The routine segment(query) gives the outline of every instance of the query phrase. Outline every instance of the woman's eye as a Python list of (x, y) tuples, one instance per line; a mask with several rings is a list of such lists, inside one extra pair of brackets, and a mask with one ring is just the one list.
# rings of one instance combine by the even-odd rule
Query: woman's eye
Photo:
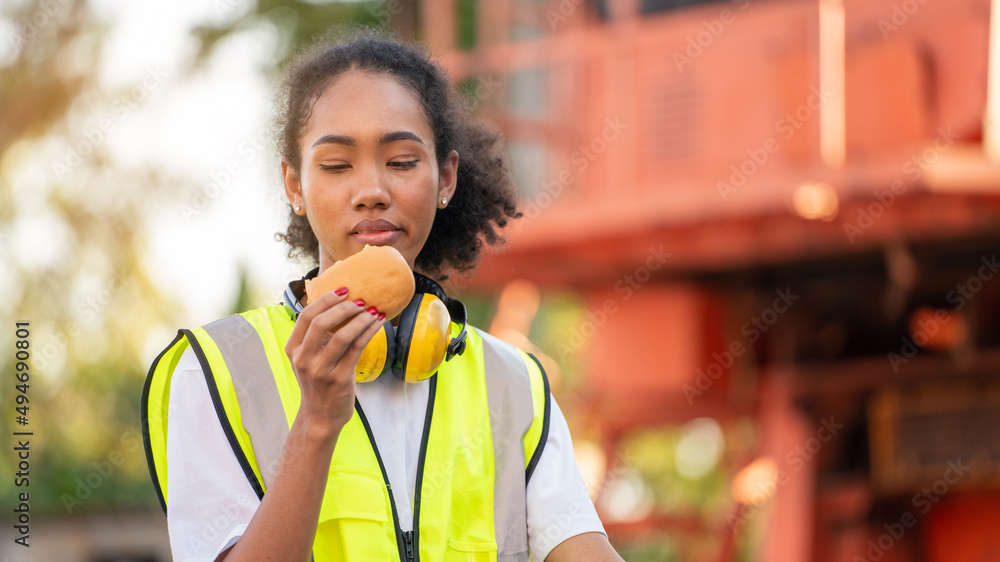
[(319, 165), (319, 169), (325, 171), (341, 171), (346, 169), (350, 166), (346, 164), (328, 165), (323, 165)]
[(415, 168), (419, 160), (414, 160), (412, 161), (395, 161), (389, 162), (389, 166), (402, 169), (411, 168)]

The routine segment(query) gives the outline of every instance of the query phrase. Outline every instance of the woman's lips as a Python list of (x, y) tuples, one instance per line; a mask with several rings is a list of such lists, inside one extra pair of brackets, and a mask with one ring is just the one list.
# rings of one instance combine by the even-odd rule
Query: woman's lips
[(364, 244), (377, 245), (384, 245), (389, 244), (395, 240), (400, 235), (401, 231), (397, 225), (384, 219), (365, 219), (359, 222), (353, 227), (351, 235), (354, 239)]
[(384, 245), (392, 243), (400, 236), (401, 232), (398, 228), (391, 230), (368, 230), (356, 232), (351, 234), (352, 238), (364, 244), (375, 245)]

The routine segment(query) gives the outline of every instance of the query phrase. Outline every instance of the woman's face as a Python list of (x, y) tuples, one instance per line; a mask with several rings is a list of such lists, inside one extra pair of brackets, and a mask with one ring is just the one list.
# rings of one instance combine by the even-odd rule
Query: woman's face
[(458, 156), (453, 150), (441, 170), (437, 165), (433, 132), (416, 94), (389, 75), (352, 70), (335, 78), (317, 101), (300, 140), (302, 166), (298, 174), (283, 158), (282, 169), (287, 197), (293, 207), (301, 206), (300, 214), (306, 214), (320, 245), (320, 271), (360, 251), (366, 244), (394, 246), (411, 267), (429, 235), (436, 210), (443, 207), (442, 198), (451, 199), (456, 184)]

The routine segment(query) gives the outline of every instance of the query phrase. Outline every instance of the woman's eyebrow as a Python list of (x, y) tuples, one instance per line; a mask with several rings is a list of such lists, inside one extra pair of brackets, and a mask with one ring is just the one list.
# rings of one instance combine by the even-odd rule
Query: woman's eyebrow
[[(422, 144), (426, 144), (419, 136), (409, 131), (400, 130), (386, 133), (379, 138), (378, 144), (382, 145), (401, 140), (412, 140)], [(328, 134), (321, 137), (312, 144), (312, 148), (322, 144), (339, 144), (352, 147), (356, 146), (357, 144), (354, 138), (349, 136)]]
[(322, 144), (339, 144), (352, 147), (357, 145), (353, 137), (329, 134), (321, 137), (312, 144), (312, 149)]
[(415, 134), (409, 131), (401, 131), (403, 130), (386, 133), (379, 138), (379, 145), (382, 145), (401, 140), (411, 140), (416, 141), (422, 144), (425, 144), (422, 139)]

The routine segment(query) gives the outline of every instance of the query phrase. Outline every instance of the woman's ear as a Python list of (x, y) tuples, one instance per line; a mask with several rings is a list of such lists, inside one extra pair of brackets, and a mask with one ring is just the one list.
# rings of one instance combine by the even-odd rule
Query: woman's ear
[(286, 196), (295, 213), (298, 214), (304, 214), (304, 199), (302, 195), (300, 176), (285, 156), (280, 159), (282, 175)]
[(439, 176), (439, 186), (437, 204), (438, 208), (444, 208), (452, 198), (456, 189), (457, 183), (457, 173), (459, 162), (459, 156), (456, 150), (452, 150), (445, 161), (441, 168)]

